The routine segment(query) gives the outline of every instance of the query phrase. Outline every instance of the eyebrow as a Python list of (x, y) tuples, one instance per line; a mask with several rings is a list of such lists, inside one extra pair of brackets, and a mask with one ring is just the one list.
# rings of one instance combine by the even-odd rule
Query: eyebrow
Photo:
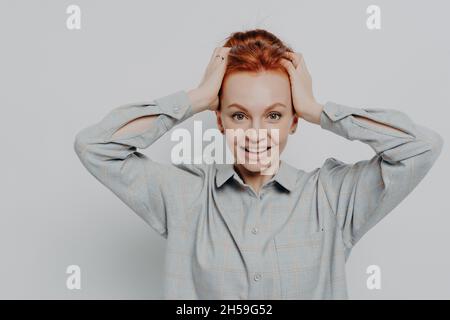
[[(276, 106), (279, 106), (287, 108), (288, 107), (284, 104), (280, 102), (275, 102), (277, 103), (273, 103), (273, 104), (266, 107), (265, 110), (270, 109)], [(247, 109), (243, 106), (237, 103), (233, 103), (229, 105), (228, 104), (228, 108), (232, 107), (236, 107), (241, 109), (245, 111), (247, 111)]]

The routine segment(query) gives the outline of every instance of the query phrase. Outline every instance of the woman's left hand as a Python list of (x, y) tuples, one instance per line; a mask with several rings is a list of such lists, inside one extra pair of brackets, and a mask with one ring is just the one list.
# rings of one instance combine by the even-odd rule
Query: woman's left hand
[(320, 117), (323, 107), (315, 99), (312, 90), (312, 78), (307, 68), (302, 54), (295, 52), (287, 52), (286, 57), (282, 59), (282, 63), (288, 73), (290, 79), (292, 96), (294, 109), (297, 117), (301, 117), (307, 121), (318, 124), (320, 123)]

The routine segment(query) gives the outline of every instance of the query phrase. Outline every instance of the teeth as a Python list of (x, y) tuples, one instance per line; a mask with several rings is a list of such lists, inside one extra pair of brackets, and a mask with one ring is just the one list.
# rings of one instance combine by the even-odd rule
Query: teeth
[(243, 148), (248, 152), (255, 153), (265, 152), (263, 151), (265, 151), (271, 148), (272, 147), (266, 147), (268, 148), (258, 150), (254, 149)]

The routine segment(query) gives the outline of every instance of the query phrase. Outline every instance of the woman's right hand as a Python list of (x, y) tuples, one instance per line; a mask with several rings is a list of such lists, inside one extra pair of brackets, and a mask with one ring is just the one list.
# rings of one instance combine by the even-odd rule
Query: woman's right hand
[[(217, 110), (219, 103), (219, 99), (218, 95), (226, 69), (228, 58), (228, 54), (231, 48), (229, 47), (216, 47), (214, 50), (202, 79), (198, 87), (189, 91), (188, 94), (191, 100), (192, 105), (194, 109), (206, 108), (212, 111)], [(219, 55), (219, 57), (215, 56)]]

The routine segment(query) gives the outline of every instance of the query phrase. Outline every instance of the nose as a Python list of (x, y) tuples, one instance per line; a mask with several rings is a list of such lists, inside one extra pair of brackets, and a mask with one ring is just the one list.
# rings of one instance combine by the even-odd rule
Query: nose
[(267, 136), (268, 134), (267, 129), (258, 127), (253, 127), (247, 130), (246, 134), (249, 147), (250, 146), (256, 148), (263, 146), (268, 143), (267, 142)]
[(251, 122), (251, 127), (256, 130), (258, 130), (261, 126), (261, 124), (258, 118), (259, 117), (254, 117)]

